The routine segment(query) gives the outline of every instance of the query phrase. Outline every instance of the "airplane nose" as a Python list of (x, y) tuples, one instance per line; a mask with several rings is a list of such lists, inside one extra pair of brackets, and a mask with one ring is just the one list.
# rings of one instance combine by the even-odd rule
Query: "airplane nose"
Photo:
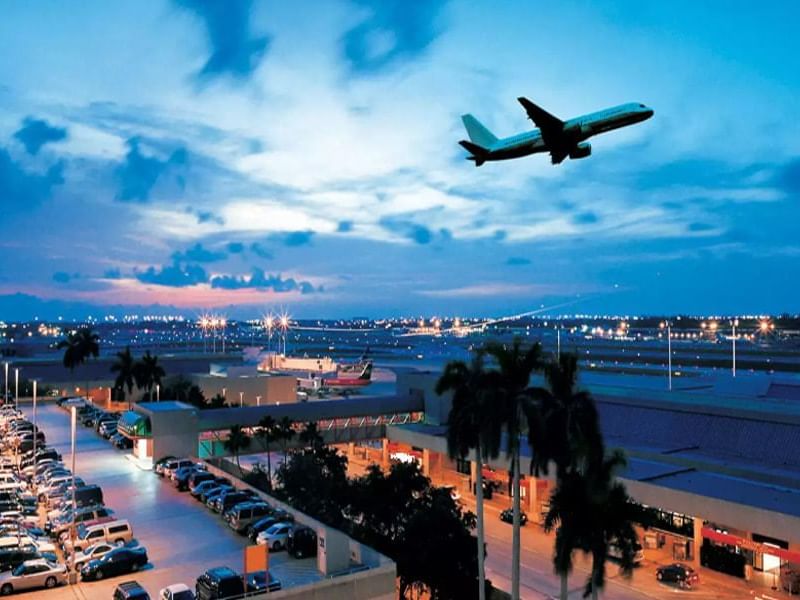
[(645, 111), (646, 118), (649, 118), (653, 116), (654, 114), (654, 110), (650, 108), (647, 108)]

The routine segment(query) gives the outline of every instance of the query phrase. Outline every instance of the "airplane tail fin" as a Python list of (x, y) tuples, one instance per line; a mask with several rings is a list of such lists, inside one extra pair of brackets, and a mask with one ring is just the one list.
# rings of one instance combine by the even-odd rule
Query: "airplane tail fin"
[(483, 147), (468, 141), (463, 140), (458, 143), (472, 155), (466, 158), (475, 162), (476, 167), (482, 166), (487, 159), (489, 154), (489, 150)]
[(462, 115), (462, 120), (471, 141), (476, 144), (485, 148), (489, 148), (497, 141), (497, 137), (493, 134), (471, 114)]

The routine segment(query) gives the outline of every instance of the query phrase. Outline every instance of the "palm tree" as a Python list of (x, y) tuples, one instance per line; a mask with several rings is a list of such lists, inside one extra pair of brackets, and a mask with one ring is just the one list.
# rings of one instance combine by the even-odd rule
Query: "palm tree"
[[(64, 349), (63, 363), (64, 367), (69, 369), (74, 372), (75, 367), (82, 365), (91, 357), (97, 358), (99, 354), (99, 336), (88, 327), (83, 327), (68, 335), (66, 339), (60, 341), (57, 346), (57, 349)], [(89, 389), (89, 385), (87, 380), (86, 391), (88, 399)]]
[(567, 581), (573, 566), (572, 556), (575, 551), (582, 547), (588, 534), (588, 517), (587, 513), (588, 503), (586, 495), (587, 491), (585, 480), (579, 471), (570, 469), (559, 474), (556, 486), (549, 498), (549, 508), (544, 521), (544, 531), (550, 533), (555, 527), (556, 533), (553, 561), (555, 571), (560, 577), (560, 600), (567, 600)]
[(149, 401), (152, 401), (153, 387), (161, 384), (162, 378), (166, 375), (164, 369), (158, 363), (158, 357), (151, 355), (149, 349), (134, 367), (134, 377), (139, 388), (147, 389)]
[(271, 461), (270, 448), (271, 442), (276, 441), (276, 435), (279, 435), (278, 424), (276, 420), (271, 415), (266, 415), (258, 423), (259, 429), (256, 435), (262, 442), (267, 454), (267, 465), (268, 489), (272, 490)]
[(239, 459), (239, 454), (241, 450), (246, 449), (250, 446), (250, 438), (244, 431), (240, 425), (234, 425), (230, 430), (228, 438), (224, 442), (224, 448), (235, 456), (237, 467), (241, 476), (241, 469)]
[(298, 440), (305, 446), (316, 448), (323, 444), (323, 439), (316, 422), (309, 422), (305, 424), (305, 425), (303, 430), (299, 432)]
[(588, 487), (588, 513), (591, 518), (584, 550), (592, 555), (592, 568), (586, 583), (584, 596), (591, 594), (593, 600), (597, 600), (599, 591), (603, 589), (605, 581), (605, 566), (609, 556), (609, 546), (613, 544), (619, 549), (620, 568), (623, 576), (630, 577), (633, 571), (638, 539), (634, 526), (635, 518), (635, 508), (623, 484), (615, 479), (615, 473), (627, 463), (622, 451), (617, 451), (598, 463), (594, 463), (585, 477)]
[(438, 395), (452, 391), (452, 406), (448, 417), (447, 430), (448, 455), (452, 459), (466, 457), (470, 450), (474, 449), (477, 464), (476, 499), (477, 521), (479, 600), (485, 600), (485, 570), (484, 566), (485, 548), (483, 497), (483, 477), (482, 470), (484, 458), (497, 458), (500, 450), (502, 425), (501, 414), (495, 401), (496, 379), (497, 372), (487, 372), (484, 368), (484, 353), (480, 349), (474, 356), (470, 366), (462, 361), (452, 361), (447, 364), (435, 390)]
[(276, 440), (280, 443), (283, 455), (283, 461), (286, 462), (287, 443), (293, 439), (296, 434), (293, 426), (293, 422), (288, 417), (284, 417), (277, 422), (276, 433)]
[(527, 429), (539, 430), (539, 426), (536, 422), (535, 399), (535, 391), (530, 386), (530, 380), (534, 372), (542, 370), (544, 366), (541, 346), (538, 342), (525, 349), (519, 338), (515, 338), (510, 346), (498, 343), (491, 343), (486, 346), (486, 351), (495, 361), (500, 373), (500, 385), (497, 391), (499, 395), (503, 425), (507, 436), (506, 451), (511, 460), (512, 472), (513, 507), (512, 570), (512, 600), (519, 600), (520, 592), (520, 481), (520, 435)]
[(578, 370), (577, 355), (564, 353), (554, 362), (548, 363), (543, 370), (548, 389), (538, 388), (534, 390), (538, 429), (529, 439), (535, 460), (532, 464), (536, 471), (543, 470), (546, 474), (548, 466), (547, 461), (553, 460), (558, 474), (570, 468), (587, 469), (590, 462), (603, 460), (603, 444), (596, 405), (588, 391), (576, 390)]
[(130, 347), (126, 346), (125, 352), (116, 352), (117, 359), (110, 369), (112, 373), (117, 373), (114, 386), (124, 392), (126, 387), (128, 395), (132, 394), (132, 390), (135, 383), (135, 361), (130, 351)]

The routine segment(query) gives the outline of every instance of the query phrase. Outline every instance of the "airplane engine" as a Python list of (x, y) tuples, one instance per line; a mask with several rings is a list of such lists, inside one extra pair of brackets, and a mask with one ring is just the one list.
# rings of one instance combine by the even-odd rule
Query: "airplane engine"
[(591, 153), (591, 144), (584, 142), (578, 144), (570, 151), (569, 156), (572, 159), (578, 159), (588, 157)]

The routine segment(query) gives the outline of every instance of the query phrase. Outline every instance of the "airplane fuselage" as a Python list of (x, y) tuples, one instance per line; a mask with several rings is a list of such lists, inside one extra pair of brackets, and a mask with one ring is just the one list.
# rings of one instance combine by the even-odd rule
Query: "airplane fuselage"
[[(648, 119), (653, 114), (653, 110), (640, 103), (628, 103), (578, 117), (564, 122), (563, 134), (565, 141), (574, 146), (598, 134), (634, 124)], [(551, 150), (544, 140), (541, 132), (538, 128), (531, 131), (500, 139), (487, 148), (488, 152), (483, 160), (491, 161), (517, 158), (541, 152), (546, 152)]]

